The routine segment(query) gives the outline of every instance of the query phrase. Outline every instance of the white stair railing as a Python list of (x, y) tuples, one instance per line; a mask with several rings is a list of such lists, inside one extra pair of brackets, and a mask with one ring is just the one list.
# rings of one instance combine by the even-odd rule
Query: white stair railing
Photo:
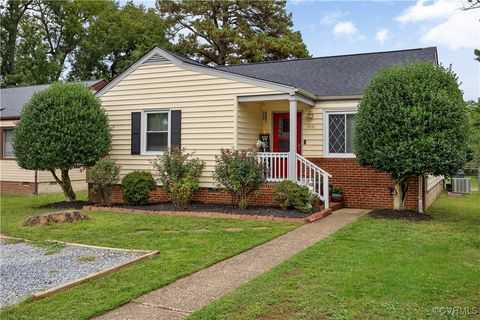
[[(297, 169), (295, 181), (297, 184), (308, 187), (311, 193), (319, 197), (324, 203), (325, 208), (329, 208), (329, 182), (330, 174), (302, 156), (296, 153), (295, 162), (295, 166)], [(289, 153), (284, 152), (280, 153), (276, 152), (261, 152), (257, 154), (259, 162), (264, 166), (266, 179), (267, 182), (279, 182), (288, 179), (288, 171)]]
[(313, 163), (302, 156), (296, 153), (296, 168), (297, 166), (296, 182), (300, 185), (307, 186), (313, 194), (317, 195), (324, 203), (325, 209), (329, 207), (329, 179), (331, 176), (330, 174)]
[(267, 152), (262, 152), (257, 154), (258, 159), (260, 163), (264, 166), (265, 170), (265, 177), (267, 182), (279, 182), (288, 179), (288, 167), (289, 153)]

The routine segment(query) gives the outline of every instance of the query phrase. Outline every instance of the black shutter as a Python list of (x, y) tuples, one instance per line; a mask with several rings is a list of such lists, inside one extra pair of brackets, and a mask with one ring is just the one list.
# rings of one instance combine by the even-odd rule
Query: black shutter
[(172, 147), (176, 146), (180, 147), (181, 145), (181, 110), (172, 110), (171, 113), (171, 145)]
[(141, 112), (132, 112), (131, 115), (131, 154), (140, 154), (141, 124)]

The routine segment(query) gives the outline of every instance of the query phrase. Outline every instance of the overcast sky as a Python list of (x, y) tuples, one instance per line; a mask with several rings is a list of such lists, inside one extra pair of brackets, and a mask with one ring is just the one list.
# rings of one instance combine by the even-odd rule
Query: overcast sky
[[(320, 56), (403, 49), (433, 46), (437, 47), (440, 62), (446, 66), (452, 65), (462, 83), (461, 87), (466, 99), (478, 99), (480, 95), (480, 62), (474, 61), (473, 48), (480, 48), (480, 9), (465, 11), (459, 9), (462, 5), (462, 1), (467, 5), (467, 0), (393, 1), (335, 1), (293, 0), (288, 2), (287, 7), (288, 11), (293, 12), (294, 30), (300, 30), (310, 52), (314, 56)], [(135, 4), (142, 3), (149, 8), (154, 6), (155, 0), (134, 0)]]

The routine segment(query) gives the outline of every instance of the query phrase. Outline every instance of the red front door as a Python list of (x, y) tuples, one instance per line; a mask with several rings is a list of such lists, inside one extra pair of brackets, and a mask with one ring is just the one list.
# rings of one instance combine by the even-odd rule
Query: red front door
[[(274, 123), (273, 128), (273, 152), (289, 152), (289, 144), (290, 126), (289, 113), (273, 113), (273, 120)], [(297, 114), (297, 149), (296, 151), (299, 155), (301, 152), (301, 114), (299, 111)]]

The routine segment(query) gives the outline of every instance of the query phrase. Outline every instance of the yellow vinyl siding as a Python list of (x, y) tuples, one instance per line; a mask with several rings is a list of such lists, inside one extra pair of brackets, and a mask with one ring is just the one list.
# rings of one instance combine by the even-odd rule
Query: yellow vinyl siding
[(112, 131), (112, 149), (109, 155), (121, 166), (121, 175), (136, 170), (152, 170), (151, 162), (156, 157), (152, 155), (130, 155), (131, 126), (131, 113), (157, 109), (182, 109), (181, 141), (183, 147), (205, 161), (206, 165), (201, 180), (201, 186), (212, 186), (212, 174), (215, 163), (215, 157), (221, 148), (233, 147), (235, 143), (235, 109), (237, 96), (242, 95), (268, 94), (277, 93), (273, 90), (238, 81), (227, 79), (180, 68), (173, 64), (153, 64), (141, 66), (123, 79), (101, 96), (102, 104), (108, 115)]
[[(20, 168), (15, 160), (8, 160), (0, 160), (0, 181), (17, 182), (26, 182), (35, 183), (35, 170), (27, 170)], [(37, 171), (37, 181), (39, 184), (39, 193), (46, 192), (63, 192), (57, 184), (51, 173), (47, 171)], [(81, 171), (78, 169), (70, 170), (70, 177), (74, 186), (74, 190), (86, 190), (86, 185), (85, 181), (86, 179), (85, 171)], [(19, 120), (0, 120), (0, 127), (14, 127)], [(45, 187), (40, 188), (41, 184)], [(56, 183), (52, 185), (51, 186), (50, 183)], [(58, 171), (57, 174), (61, 174)]]
[[(17, 182), (35, 182), (35, 171), (27, 170), (20, 168), (15, 160), (7, 159), (9, 160), (0, 160), (0, 181)], [(9, 127), (14, 127), (18, 120), (0, 120), (0, 128)], [(4, 152), (1, 149), (0, 152)]]
[(358, 107), (359, 100), (331, 100), (327, 101), (322, 101), (316, 102), (314, 107), (310, 109), (314, 115), (314, 120), (308, 120), (304, 119), (303, 126), (303, 139), (307, 139), (307, 144), (303, 146), (303, 155), (307, 157), (322, 157), (323, 155), (324, 136), (323, 132), (324, 126), (324, 110), (350, 110), (357, 109)]

